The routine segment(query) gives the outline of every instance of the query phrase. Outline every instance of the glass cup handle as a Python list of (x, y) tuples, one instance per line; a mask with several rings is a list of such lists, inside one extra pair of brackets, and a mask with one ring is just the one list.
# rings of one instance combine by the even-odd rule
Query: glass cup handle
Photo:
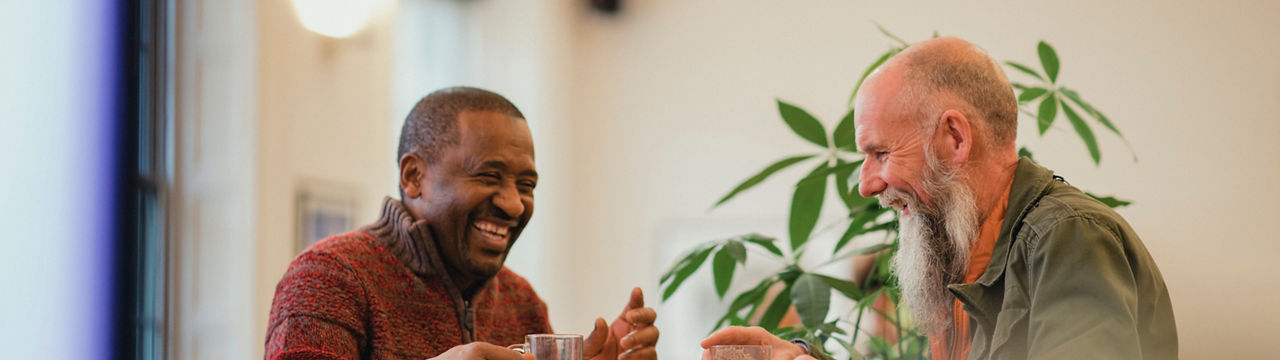
[(511, 345), (507, 346), (507, 348), (521, 353), (522, 354), (528, 353), (527, 352), (527, 344), (513, 344), (515, 345)]

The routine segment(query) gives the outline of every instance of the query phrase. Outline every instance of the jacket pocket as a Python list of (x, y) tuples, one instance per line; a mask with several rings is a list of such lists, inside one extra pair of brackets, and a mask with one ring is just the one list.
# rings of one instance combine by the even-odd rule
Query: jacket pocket
[(1017, 350), (1025, 348), (1026, 320), (1027, 310), (1022, 308), (1001, 310), (997, 317), (990, 348), (991, 359), (1001, 359), (1006, 358), (1017, 359), (1026, 358), (1025, 350)]

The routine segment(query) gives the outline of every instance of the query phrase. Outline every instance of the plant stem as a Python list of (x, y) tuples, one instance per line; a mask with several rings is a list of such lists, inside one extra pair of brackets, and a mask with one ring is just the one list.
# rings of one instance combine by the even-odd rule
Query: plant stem
[(860, 304), (857, 317), (854, 323), (854, 329), (850, 344), (852, 345), (856, 345), (856, 341), (858, 333), (861, 329), (860, 323), (862, 318), (865, 307)]
[(899, 324), (895, 327), (897, 331), (897, 345), (899, 352), (900, 357), (904, 355), (904, 352), (902, 346), (903, 341), (901, 319), (901, 315), (900, 306), (897, 304), (895, 304), (895, 320)]

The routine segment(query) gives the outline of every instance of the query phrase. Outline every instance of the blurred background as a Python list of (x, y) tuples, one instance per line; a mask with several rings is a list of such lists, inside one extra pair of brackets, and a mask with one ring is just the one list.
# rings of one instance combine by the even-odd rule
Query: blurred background
[[(691, 358), (725, 304), (715, 297), (710, 278), (700, 273), (666, 303), (659, 302), (658, 277), (680, 253), (700, 242), (752, 231), (784, 237), (792, 181), (767, 182), (712, 212), (710, 206), (742, 180), (777, 159), (811, 150), (780, 121), (774, 101), (779, 98), (807, 108), (830, 128), (839, 120), (860, 73), (893, 43), (876, 24), (913, 43), (938, 34), (969, 39), (999, 59), (1037, 65), (1036, 42), (1051, 42), (1063, 61), (1059, 80), (1077, 90), (1117, 124), (1138, 156), (1135, 162), (1120, 138), (1099, 132), (1103, 158), (1098, 167), (1088, 159), (1078, 138), (1062, 125), (1042, 138), (1025, 118), (1018, 137), (1046, 165), (1082, 188), (1135, 201), (1120, 211), (1140, 234), (1164, 274), (1175, 307), (1183, 359), (1280, 357), (1277, 271), (1280, 157), (1280, 2), (1251, 0), (1134, 2), (756, 0), (538, 1), (486, 0), (230, 0), (64, 1), (12, 2), (0, 16), (0, 92), (0, 222), (6, 231), (0, 263), (4, 292), (0, 305), (0, 358), (95, 359), (106, 358), (261, 359), (271, 295), (290, 261), (309, 241), (375, 220), (382, 197), (397, 194), (395, 152), (402, 120), (416, 100), (442, 86), (469, 85), (493, 90), (511, 99), (528, 117), (539, 157), (538, 214), (515, 246), (507, 265), (528, 278), (548, 305), (558, 332), (587, 333), (594, 317), (616, 317), (633, 285), (642, 287), (663, 331), (659, 352), (664, 358)], [(803, 176), (792, 168), (780, 176)]]

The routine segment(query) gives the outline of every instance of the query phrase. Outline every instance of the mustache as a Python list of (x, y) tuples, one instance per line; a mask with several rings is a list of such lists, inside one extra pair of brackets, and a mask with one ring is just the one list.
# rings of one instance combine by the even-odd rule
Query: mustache
[(905, 191), (890, 187), (884, 189), (877, 197), (881, 208), (891, 208), (896, 205), (900, 207), (903, 206), (910, 208), (913, 213), (932, 213), (931, 209), (923, 205), (920, 200)]
[(892, 188), (886, 188), (877, 196), (881, 207), (886, 208), (893, 207), (893, 205), (898, 204), (909, 205), (910, 196), (903, 191)]

